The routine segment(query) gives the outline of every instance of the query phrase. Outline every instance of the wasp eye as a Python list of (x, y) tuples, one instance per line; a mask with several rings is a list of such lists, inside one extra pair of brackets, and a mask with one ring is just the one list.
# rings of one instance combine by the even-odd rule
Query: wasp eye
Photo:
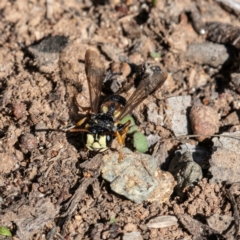
[(92, 134), (96, 134), (97, 132), (97, 130), (96, 129), (92, 127), (93, 128), (89, 128), (89, 129)]
[(110, 135), (106, 135), (106, 139), (107, 141), (111, 141), (111, 136)]

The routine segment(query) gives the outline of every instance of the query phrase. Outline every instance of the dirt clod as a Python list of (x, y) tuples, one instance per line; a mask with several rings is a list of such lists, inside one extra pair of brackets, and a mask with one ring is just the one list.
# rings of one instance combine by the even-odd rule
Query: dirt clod
[(22, 136), (21, 135), (20, 142), (20, 146), (21, 150), (25, 153), (30, 152), (36, 149), (37, 147), (37, 141), (35, 137), (31, 134), (26, 134)]
[(18, 119), (21, 119), (26, 113), (26, 105), (23, 103), (17, 103), (13, 105), (13, 112), (14, 116)]
[(3, 173), (7, 174), (16, 169), (17, 165), (17, 161), (16, 157), (12, 154), (4, 153), (0, 153), (0, 172)]

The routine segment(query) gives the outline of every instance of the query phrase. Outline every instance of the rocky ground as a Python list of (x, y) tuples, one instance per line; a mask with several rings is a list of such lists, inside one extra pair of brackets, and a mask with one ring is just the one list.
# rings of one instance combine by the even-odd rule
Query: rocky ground
[[(114, 0), (25, 1), (21, 0), (12, 1), (2, 0), (0, 4), (0, 117), (0, 239), (166, 239), (236, 239), (239, 234), (239, 136), (240, 83), (239, 66), (239, 4), (235, 1), (206, 1)], [(144, 169), (137, 175), (148, 174), (156, 185), (155, 190), (146, 195), (147, 187), (140, 201), (116, 191), (105, 175), (109, 165), (122, 166), (111, 162), (117, 161), (118, 152), (115, 139), (108, 151), (95, 155), (84, 148), (84, 134), (55, 131), (41, 131), (41, 129), (64, 129), (77, 123), (87, 111), (90, 105), (89, 92), (85, 70), (85, 52), (90, 48), (98, 53), (102, 63), (102, 67), (106, 69), (102, 97), (117, 93), (127, 98), (136, 90), (136, 67), (145, 63), (159, 67), (169, 75), (165, 83), (131, 112), (139, 131), (146, 136), (149, 145), (146, 163), (144, 155), (136, 153), (129, 134), (126, 146), (132, 151), (132, 161), (124, 157), (126, 167), (122, 170), (114, 169), (120, 184), (129, 177), (131, 186), (137, 187), (137, 180), (128, 176), (136, 169)]]

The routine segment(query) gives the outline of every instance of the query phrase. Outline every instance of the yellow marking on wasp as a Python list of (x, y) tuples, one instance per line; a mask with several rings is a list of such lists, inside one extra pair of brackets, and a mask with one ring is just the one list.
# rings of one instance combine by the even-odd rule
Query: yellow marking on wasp
[(106, 144), (107, 139), (106, 141), (106, 135), (102, 136), (101, 135), (98, 141), (100, 143), (101, 147), (107, 147), (107, 142)]
[(87, 134), (87, 145), (91, 146), (93, 144), (94, 140), (94, 138), (92, 134)]
[(99, 139), (97, 134), (96, 137), (96, 141), (94, 140), (94, 136), (91, 134), (87, 134), (87, 142), (86, 146), (89, 150), (93, 151), (95, 150), (96, 152), (96, 150), (100, 152), (102, 152), (108, 149), (106, 139), (106, 135), (104, 136), (100, 136)]
[(103, 113), (107, 113), (108, 111), (108, 107), (107, 106), (103, 106), (102, 109)]
[(116, 118), (120, 115), (121, 111), (117, 110), (115, 112), (114, 110), (113, 116), (114, 114), (114, 118)]

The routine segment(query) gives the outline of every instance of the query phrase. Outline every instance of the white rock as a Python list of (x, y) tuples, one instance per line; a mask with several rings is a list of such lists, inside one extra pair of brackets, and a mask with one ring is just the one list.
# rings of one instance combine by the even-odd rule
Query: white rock
[(174, 132), (175, 136), (186, 135), (189, 133), (189, 125), (187, 109), (191, 106), (191, 96), (176, 96), (178, 97), (173, 97), (166, 99), (167, 107), (165, 110), (167, 116), (170, 122), (171, 126), (170, 126), (172, 131)]
[(126, 240), (134, 240), (132, 239), (137, 240), (143, 240), (142, 236), (141, 236), (140, 232), (136, 232), (138, 231), (134, 232), (124, 233), (123, 238), (121, 239)]

